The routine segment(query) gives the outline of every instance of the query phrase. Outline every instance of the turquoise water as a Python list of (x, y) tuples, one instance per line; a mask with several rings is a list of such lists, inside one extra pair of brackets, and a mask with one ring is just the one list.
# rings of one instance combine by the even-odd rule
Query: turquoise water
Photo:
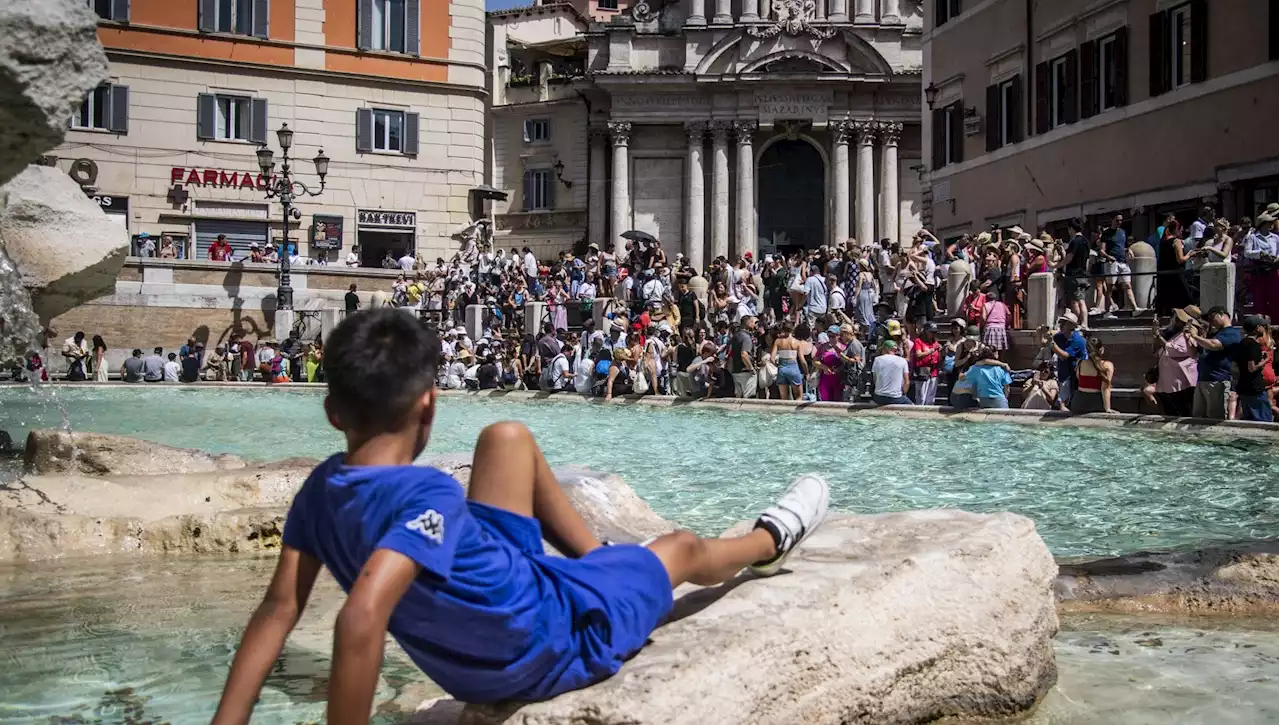
[[(1280, 475), (1275, 444), (1139, 431), (877, 418), (843, 418), (617, 405), (591, 406), (568, 402), (520, 402), (443, 396), (428, 453), (469, 452), (482, 426), (503, 419), (521, 420), (533, 430), (552, 465), (579, 464), (620, 474), (659, 514), (701, 533), (716, 533), (767, 506), (793, 476), (806, 471), (821, 471), (831, 482), (833, 508), (860, 513), (952, 506), (981, 512), (1009, 510), (1031, 517), (1055, 555), (1096, 555), (1199, 546), (1207, 542), (1272, 537), (1280, 533), (1276, 480)], [(339, 448), (342, 439), (324, 420), (319, 390), (152, 387), (60, 387), (55, 390), (74, 430), (126, 434), (161, 443), (268, 460), (294, 456), (321, 457)], [(30, 428), (60, 426), (64, 414), (48, 396), (24, 387), (0, 387), (0, 427), (20, 442)]]

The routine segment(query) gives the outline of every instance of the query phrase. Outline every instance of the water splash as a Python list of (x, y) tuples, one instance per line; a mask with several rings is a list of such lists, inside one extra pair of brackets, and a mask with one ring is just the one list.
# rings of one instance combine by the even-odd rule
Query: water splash
[(31, 351), (40, 349), (42, 327), (32, 305), (31, 297), (23, 285), (21, 275), (15, 264), (0, 245), (0, 366), (24, 366)]

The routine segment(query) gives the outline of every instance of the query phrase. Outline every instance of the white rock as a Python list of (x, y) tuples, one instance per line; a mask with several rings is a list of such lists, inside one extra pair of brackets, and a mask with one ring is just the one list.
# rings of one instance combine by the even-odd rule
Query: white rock
[(84, 302), (113, 293), (116, 279), (129, 250), (128, 232), (107, 219), (100, 206), (92, 201), (71, 178), (56, 168), (30, 166), (0, 189), (0, 196), (8, 194), (7, 204), (0, 212), (0, 242), (17, 266), (24, 286), (30, 289), (35, 312), (46, 321)]
[(86, 93), (107, 78), (108, 68), (106, 56), (97, 39), (97, 16), (83, 0), (12, 0), (0, 3), (0, 184), (9, 180), (30, 162), (62, 141), (72, 109), (82, 101)]
[(767, 580), (742, 579), (718, 588), (681, 587), (672, 621), (656, 630), (649, 645), (608, 681), (540, 703), (505, 707), (462, 706), (451, 700), (429, 700), (412, 719), (417, 725), (580, 725), (839, 725), (857, 723), (922, 723), (941, 718), (976, 719), (1012, 716), (1032, 708), (1057, 679), (1051, 640), (1058, 628), (1052, 585), (1057, 567), (1030, 520), (1011, 514), (980, 515), (957, 511), (933, 511), (831, 519), (788, 563), (789, 572)]
[(169, 447), (129, 437), (85, 432), (69, 432), (53, 429), (40, 429), (29, 432), (24, 451), (24, 467), (26, 472), (35, 474), (78, 473), (93, 475), (125, 474), (132, 475), (190, 473), (243, 468), (247, 463), (239, 457), (226, 454), (211, 454), (200, 450)]

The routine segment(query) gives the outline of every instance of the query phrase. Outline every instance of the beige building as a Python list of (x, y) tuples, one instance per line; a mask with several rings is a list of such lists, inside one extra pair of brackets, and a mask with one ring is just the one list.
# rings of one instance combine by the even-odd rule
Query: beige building
[(385, 255), (450, 256), (457, 246), (449, 234), (468, 218), (469, 190), (484, 181), (485, 58), (483, 0), (426, 3), (421, 0), (256, 0), (252, 2), (135, 0), (131, 3), (96, 3), (102, 17), (98, 33), (111, 61), (110, 81), (91, 94), (74, 118), (65, 143), (53, 152), (59, 164), (81, 182), (132, 233), (173, 239), (184, 257), (204, 258), (212, 238), (224, 233), (241, 256), (252, 242), (280, 241), (283, 226), (280, 203), (267, 200), (254, 152), (265, 142), (280, 155), (276, 132), (285, 123), (293, 132), (294, 176), (314, 190), (319, 186), (312, 160), (321, 149), (331, 160), (323, 194), (298, 200), (301, 218), (290, 222), (290, 236), (303, 256), (338, 261), (359, 241), (365, 265), (377, 265)]
[(920, 5), (900, 0), (685, 1), (636, 5), (607, 24), (594, 21), (599, 5), (542, 5), (490, 14), (491, 114), (490, 182), (509, 196), (495, 208), (497, 242), (504, 247), (528, 245), (545, 254), (590, 241), (603, 244), (634, 228), (660, 237), (669, 253), (683, 252), (698, 266), (718, 255), (779, 252), (846, 239), (909, 238), (920, 226)]
[(1273, 0), (1061, 0), (1049, 3), (1017, 0), (939, 0), (928, 3), (923, 43), (927, 112), (924, 134), (930, 181), (926, 194), (927, 221), (944, 238), (984, 230), (991, 225), (1058, 228), (1073, 216), (1096, 220), (1118, 212), (1129, 218), (1131, 236), (1146, 237), (1168, 212), (1191, 222), (1202, 204), (1209, 203), (1231, 218), (1252, 214), (1277, 198), (1277, 3)]

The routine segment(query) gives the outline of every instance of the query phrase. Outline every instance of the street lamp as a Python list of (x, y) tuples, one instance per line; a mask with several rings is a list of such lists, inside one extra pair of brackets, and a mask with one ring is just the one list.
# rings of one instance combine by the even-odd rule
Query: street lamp
[(939, 90), (932, 82), (924, 90), (926, 103), (929, 108), (933, 110)]
[(280, 176), (271, 179), (274, 169), (274, 152), (264, 144), (256, 151), (259, 167), (263, 175), (269, 179), (266, 191), (266, 199), (279, 198), (283, 208), (283, 239), (281, 248), (276, 310), (293, 310), (293, 292), (290, 281), (290, 264), (288, 248), (288, 235), (290, 219), (300, 219), (301, 214), (293, 205), (294, 199), (300, 196), (318, 196), (323, 192), (330, 159), (320, 149), (313, 161), (320, 182), (318, 190), (313, 191), (303, 183), (292, 178), (289, 151), (292, 145), (294, 133), (285, 123), (276, 134), (282, 153)]

